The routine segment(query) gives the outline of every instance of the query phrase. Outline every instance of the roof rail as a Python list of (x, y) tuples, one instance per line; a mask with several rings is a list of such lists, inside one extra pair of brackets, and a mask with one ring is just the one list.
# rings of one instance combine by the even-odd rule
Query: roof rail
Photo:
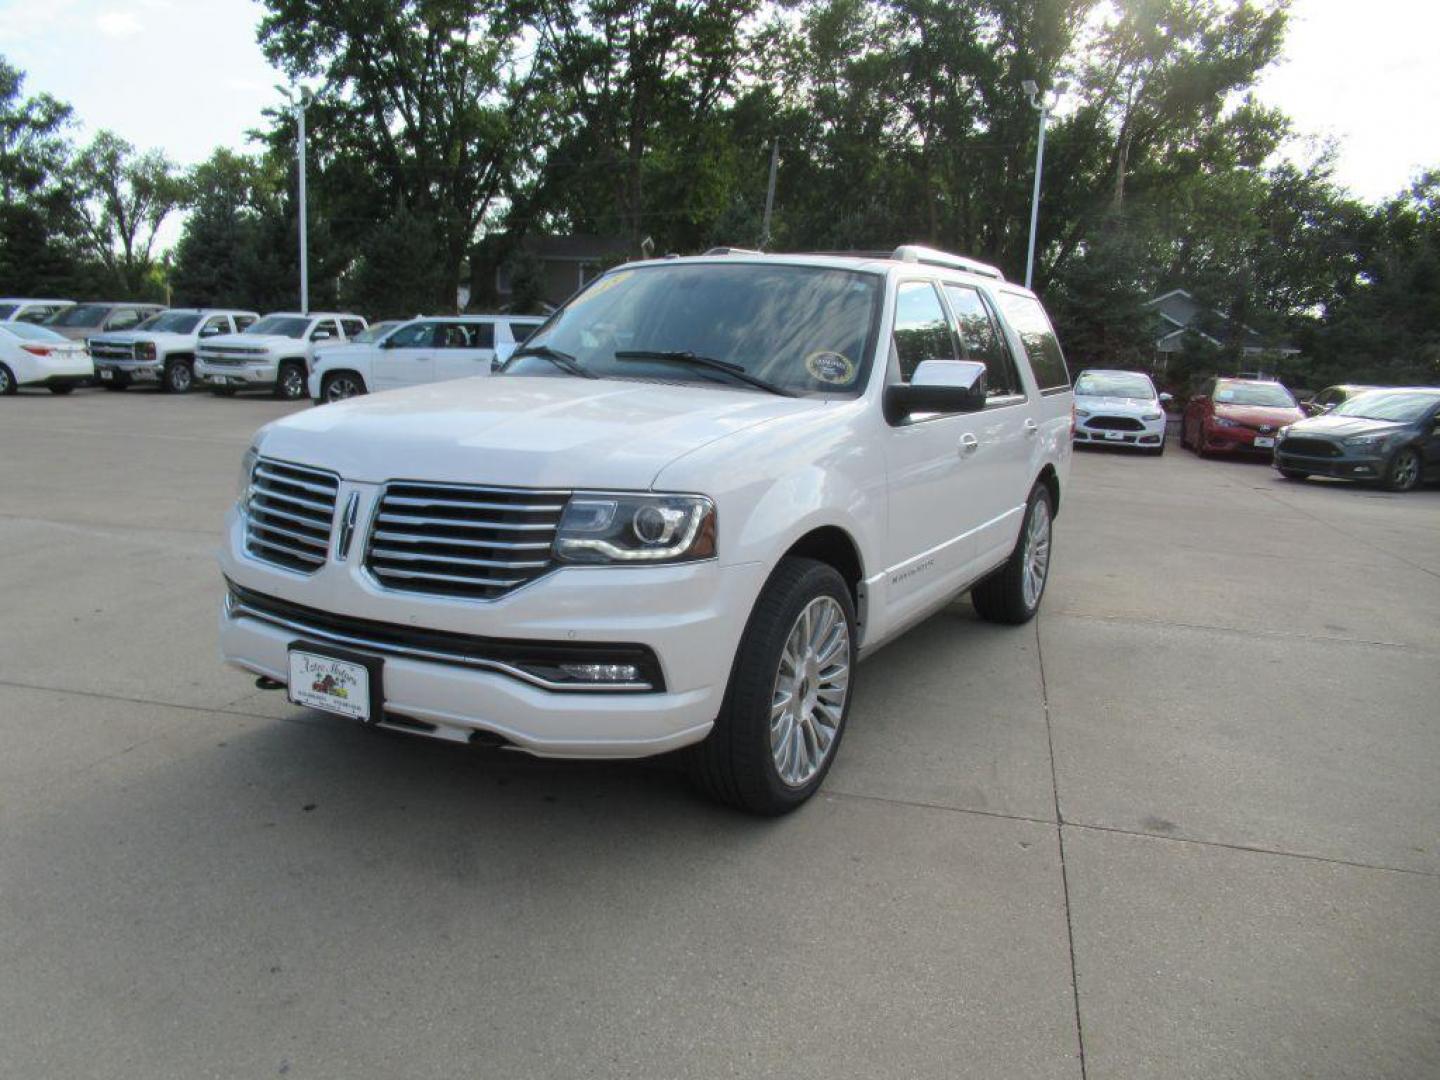
[(895, 249), (890, 258), (897, 261), (926, 264), (952, 268), (1001, 281), (1006, 280), (1000, 269), (992, 265), (920, 245), (901, 245)]
[(740, 255), (759, 255), (764, 254), (758, 250), (724, 246), (719, 246), (710, 248), (704, 252), (704, 256), (719, 256), (735, 254)]

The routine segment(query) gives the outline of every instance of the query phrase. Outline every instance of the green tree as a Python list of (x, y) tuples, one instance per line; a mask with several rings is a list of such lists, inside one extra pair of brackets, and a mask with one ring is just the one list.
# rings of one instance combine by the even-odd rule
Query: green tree
[(186, 201), (187, 189), (172, 163), (157, 150), (138, 155), (132, 145), (112, 132), (102, 131), (79, 153), (72, 170), (79, 199), (73, 207), (80, 226), (80, 235), (88, 253), (108, 270), (122, 299), (141, 295), (154, 264), (154, 242), (161, 223)]

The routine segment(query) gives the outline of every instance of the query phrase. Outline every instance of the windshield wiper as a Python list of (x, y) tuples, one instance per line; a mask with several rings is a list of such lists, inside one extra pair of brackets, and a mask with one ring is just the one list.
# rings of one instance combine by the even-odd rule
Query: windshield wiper
[(614, 355), (617, 361), (666, 361), (686, 364), (720, 372), (747, 384), (780, 396), (797, 397), (797, 393), (749, 372), (740, 365), (697, 354), (687, 350), (662, 351), (642, 350), (617, 350)]
[(594, 380), (600, 376), (586, 368), (570, 354), (542, 344), (522, 348), (512, 353), (511, 359), (521, 358), (527, 356), (536, 356), (550, 361), (558, 367), (570, 374)]

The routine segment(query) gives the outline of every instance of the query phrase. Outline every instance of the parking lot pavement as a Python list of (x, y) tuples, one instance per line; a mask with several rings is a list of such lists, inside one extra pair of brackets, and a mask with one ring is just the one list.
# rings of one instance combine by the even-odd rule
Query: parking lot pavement
[(0, 503), (0, 899), (0, 1074), (18, 1076), (525, 1076), (1422, 1077), (1440, 1069), (1440, 783), (1440, 490), (1398, 497), (1330, 484), (1287, 485), (1262, 465), (1081, 453), (1060, 513), (1052, 588), (1038, 624), (1016, 629), (981, 624), (962, 600), (865, 664), (844, 749), (822, 797), (786, 820), (759, 823), (694, 799), (669, 763), (557, 764), (374, 733), (292, 707), (215, 660), (216, 542), (241, 452), (255, 427), (294, 408), (268, 400), (81, 392), (64, 399), (27, 395), (2, 403)]

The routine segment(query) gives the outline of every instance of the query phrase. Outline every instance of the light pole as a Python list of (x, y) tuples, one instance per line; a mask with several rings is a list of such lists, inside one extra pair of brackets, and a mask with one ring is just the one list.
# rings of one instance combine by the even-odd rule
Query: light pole
[(1031, 213), (1025, 280), (1026, 289), (1030, 288), (1032, 284), (1045, 139), (1048, 118), (1069, 84), (1061, 82), (1047, 95), (1042, 96), (1036, 81), (1027, 79), (1022, 82), (1022, 88), (1028, 96), (1031, 106), (1039, 112), (1040, 116)]
[(277, 84), (276, 88), (286, 98), (297, 119), (298, 130), (297, 135), (299, 227), (300, 308), (302, 314), (308, 314), (308, 255), (307, 232), (306, 162), (306, 124), (305, 111), (314, 99), (308, 88), (298, 87), (298, 93), (293, 93), (288, 89)]

